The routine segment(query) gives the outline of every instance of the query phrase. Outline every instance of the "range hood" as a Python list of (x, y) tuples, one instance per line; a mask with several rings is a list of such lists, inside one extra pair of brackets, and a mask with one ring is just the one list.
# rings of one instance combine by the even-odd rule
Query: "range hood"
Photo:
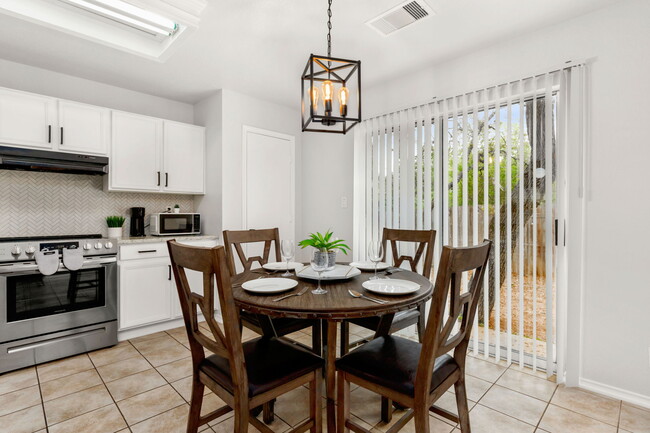
[(28, 149), (0, 146), (0, 169), (65, 173), (74, 174), (103, 175), (108, 173), (108, 158), (100, 156), (84, 155), (68, 153)]

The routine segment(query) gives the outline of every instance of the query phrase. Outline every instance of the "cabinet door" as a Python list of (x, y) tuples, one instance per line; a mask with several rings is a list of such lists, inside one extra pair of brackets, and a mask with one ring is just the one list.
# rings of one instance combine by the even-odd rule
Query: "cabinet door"
[[(190, 288), (193, 292), (203, 296), (203, 277), (201, 273), (192, 270), (186, 269), (186, 275)], [(177, 318), (182, 317), (182, 311), (180, 306), (180, 302), (178, 293), (174, 278), (172, 277), (171, 302), (172, 308), (172, 317)], [(215, 297), (219, 295), (215, 293)]]
[(109, 132), (110, 111), (104, 108), (67, 101), (59, 101), (58, 107), (59, 121), (59, 128), (57, 132), (58, 151), (88, 154), (106, 155), (108, 151)]
[(112, 111), (112, 127), (111, 152), (109, 172), (109, 190), (146, 191), (161, 191), (160, 152), (162, 144), (162, 120), (128, 113)]
[(204, 193), (205, 149), (205, 128), (197, 126), (173, 122), (165, 121), (164, 126), (164, 188), (165, 192), (200, 194)]
[(170, 291), (171, 285), (169, 277), (169, 262), (167, 258), (156, 259), (138, 260), (123, 262), (119, 264), (119, 281), (120, 306), (119, 325), (120, 329), (124, 329), (171, 319), (170, 302)]
[(0, 143), (19, 146), (52, 149), (56, 124), (56, 99), (5, 89), (0, 89)]

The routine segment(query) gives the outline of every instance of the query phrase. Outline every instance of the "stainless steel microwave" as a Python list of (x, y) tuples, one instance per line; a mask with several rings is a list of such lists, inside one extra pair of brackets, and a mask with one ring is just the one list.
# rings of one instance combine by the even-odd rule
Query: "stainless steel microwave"
[(159, 213), (150, 215), (150, 229), (151, 235), (162, 236), (190, 234), (200, 234), (201, 230), (201, 219), (200, 214), (194, 213)]

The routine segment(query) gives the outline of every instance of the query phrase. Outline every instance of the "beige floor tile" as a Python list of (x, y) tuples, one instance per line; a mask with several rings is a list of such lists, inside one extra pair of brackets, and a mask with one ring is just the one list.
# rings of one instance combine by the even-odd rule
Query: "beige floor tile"
[(162, 347), (152, 347), (145, 350), (140, 350), (141, 354), (155, 367), (170, 363), (171, 362), (190, 357), (191, 353), (188, 348), (179, 343), (175, 340), (169, 337), (174, 343), (167, 343)]
[[(178, 393), (189, 403), (191, 399), (192, 381), (193, 377), (187, 377), (171, 383), (171, 384)], [(206, 386), (204, 389), (204, 395), (211, 393), (210, 389)]]
[(650, 433), (650, 410), (646, 410), (623, 403), (621, 411), (620, 423), (619, 427), (632, 433)]
[(556, 384), (547, 380), (529, 375), (513, 369), (508, 369), (499, 379), (496, 383), (505, 387), (544, 401), (550, 401), (557, 386)]
[[(434, 404), (438, 407), (442, 409), (446, 410), (456, 415), (458, 414), (456, 400), (454, 392), (445, 392)], [(449, 424), (455, 425), (456, 423), (443, 417), (434, 414), (433, 416), (440, 420), (445, 422)], [(468, 399), (468, 406), (470, 410), (476, 405), (475, 401)]]
[(128, 341), (124, 341), (115, 346), (97, 351), (89, 353), (89, 356), (95, 367), (98, 367), (124, 360), (129, 358), (139, 356), (138, 352)]
[(551, 404), (547, 409), (539, 425), (540, 428), (550, 433), (617, 433), (617, 428), (569, 410)]
[[(209, 393), (204, 394), (201, 411), (201, 416), (204, 416), (226, 405), (224, 401), (215, 394), (210, 391), (205, 391)], [(223, 417), (225, 420), (226, 416)]]
[(295, 426), (309, 417), (309, 390), (306, 388), (301, 386), (279, 397), (275, 404), (275, 413), (291, 426)]
[(102, 384), (76, 393), (45, 402), (44, 403), (46, 418), (48, 425), (59, 423), (113, 403), (113, 401), (105, 386)]
[[(429, 420), (429, 429), (430, 433), (450, 433), (455, 427), (446, 423), (430, 415)], [(393, 413), (393, 418), (390, 423), (385, 423), (381, 422), (373, 427), (372, 432), (385, 432), (395, 424), (403, 415), (405, 411), (397, 411)], [(410, 420), (400, 431), (400, 433), (416, 433), (414, 420)]]
[(0, 396), (0, 416), (6, 415), (41, 403), (41, 398), (39, 388), (38, 386), (31, 386), (33, 387), (24, 388), (19, 390), (4, 394)]
[(192, 361), (190, 356), (189, 358), (185, 358), (166, 364), (160, 366), (156, 368), (161, 375), (169, 382), (173, 382), (186, 377), (192, 376), (193, 372)]
[(507, 369), (507, 368), (492, 362), (468, 356), (466, 363), (466, 374), (473, 376), (492, 383), (496, 382), (499, 378)]
[(145, 358), (138, 356), (110, 364), (97, 368), (97, 370), (104, 381), (108, 382), (112, 381), (153, 368)]
[(542, 416), (547, 405), (547, 403), (537, 399), (497, 385), (494, 385), (481, 399), (480, 404), (530, 424), (537, 425)]
[(37, 371), (39, 379), (41, 383), (67, 376), (94, 368), (94, 367), (87, 354), (83, 354), (37, 366)]
[(32, 433), (44, 428), (46, 425), (42, 405), (40, 404), (11, 413), (0, 417), (0, 424), (2, 431), (14, 433)]
[(117, 381), (107, 382), (106, 385), (110, 393), (116, 402), (167, 384), (165, 380), (155, 369), (151, 369), (116, 380)]
[[(218, 423), (212, 426), (212, 430), (216, 433), (232, 433), (234, 430), (234, 420), (232, 416), (225, 420)], [(258, 429), (257, 429), (250, 424), (248, 428), (248, 433), (260, 433)]]
[(617, 426), (620, 412), (621, 401), (608, 398), (586, 391), (575, 388), (568, 388), (561, 384), (558, 388), (551, 401), (552, 404), (562, 407), (611, 425)]
[(89, 388), (102, 384), (102, 380), (96, 370), (92, 369), (61, 378), (46, 382), (40, 385), (43, 401), (48, 401)]
[(165, 332), (162, 336), (155, 338), (138, 342), (133, 344), (137, 350), (146, 356), (146, 353), (154, 352), (164, 348), (178, 344), (178, 341), (171, 336), (166, 333)]
[[(189, 411), (189, 406), (185, 404), (131, 426), (131, 431), (134, 433), (158, 433), (162, 432), (169, 433), (185, 433), (187, 425), (187, 418)], [(203, 430), (210, 427), (204, 426)]]
[(15, 391), (32, 386), (37, 385), (38, 381), (35, 367), (30, 367), (24, 369), (11, 372), (0, 375), (0, 395)]
[(470, 423), (472, 431), (483, 433), (533, 433), (536, 427), (520, 421), (506, 415), (483, 406), (479, 403), (470, 412)]
[(380, 422), (380, 412), (381, 396), (366, 389), (361, 387), (360, 387), (350, 393), (350, 409), (353, 414), (373, 426)]
[[(472, 376), (466, 376), (465, 381), (466, 385), (467, 399), (474, 401), (479, 401), (492, 385), (492, 383)], [(453, 390), (453, 386), (451, 389)]]
[(127, 426), (115, 404), (112, 404), (49, 427), (49, 433), (111, 433), (121, 431)]
[(155, 333), (149, 334), (131, 339), (130, 338), (129, 342), (136, 347), (140, 344), (144, 342), (149, 340), (158, 338), (168, 336), (165, 331), (160, 331)]
[(160, 387), (121, 401), (117, 403), (128, 424), (132, 425), (181, 405), (185, 403), (181, 396), (169, 385), (165, 385)]

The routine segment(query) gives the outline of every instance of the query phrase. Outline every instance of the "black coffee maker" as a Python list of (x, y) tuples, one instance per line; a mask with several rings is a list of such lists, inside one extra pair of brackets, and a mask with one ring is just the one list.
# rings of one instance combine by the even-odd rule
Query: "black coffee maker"
[(141, 237), (145, 235), (145, 207), (131, 207), (130, 237)]

